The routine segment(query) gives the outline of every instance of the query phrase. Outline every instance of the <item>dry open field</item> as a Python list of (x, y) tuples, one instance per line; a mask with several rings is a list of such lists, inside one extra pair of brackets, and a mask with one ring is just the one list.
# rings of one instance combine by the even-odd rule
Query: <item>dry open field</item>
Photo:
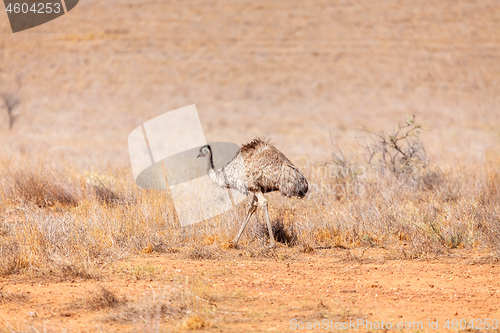
[[(360, 320), (423, 323), (394, 332), (476, 331), (471, 327), (454, 327), (452, 320), (500, 320), (500, 39), (500, 4), (494, 0), (265, 1), (194, 0), (109, 1), (83, 0), (74, 10), (53, 22), (12, 35), (5, 13), (0, 15), (0, 106), (8, 95), (20, 98), (12, 131), (5, 107), (0, 113), (0, 332), (163, 332), (197, 330), (231, 332), (292, 330), (291, 322)], [(275, 250), (269, 250), (262, 215), (252, 219), (237, 250), (230, 244), (246, 211), (244, 205), (204, 223), (180, 228), (169, 192), (138, 189), (131, 174), (127, 143), (128, 134), (143, 122), (162, 113), (196, 103), (207, 141), (247, 142), (256, 136), (268, 136), (307, 176), (311, 189), (306, 199), (287, 199), (275, 194), (268, 194), (272, 224), (280, 246)], [(385, 331), (362, 326), (338, 331)], [(439, 330), (431, 330), (428, 325), (438, 320)]]

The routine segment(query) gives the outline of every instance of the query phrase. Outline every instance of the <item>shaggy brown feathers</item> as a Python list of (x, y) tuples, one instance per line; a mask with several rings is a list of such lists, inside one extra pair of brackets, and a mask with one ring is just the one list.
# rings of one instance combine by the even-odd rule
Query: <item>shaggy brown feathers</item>
[(271, 224), (269, 218), (267, 201), (262, 193), (277, 191), (288, 197), (296, 196), (301, 198), (305, 196), (308, 190), (308, 184), (306, 179), (287, 157), (276, 148), (266, 139), (257, 138), (243, 145), (238, 153), (221, 170), (215, 170), (213, 163), (211, 147), (207, 145), (201, 147), (198, 156), (207, 158), (207, 171), (209, 179), (220, 186), (235, 189), (246, 195), (249, 191), (253, 193), (253, 197), (249, 207), (247, 215), (234, 241), (236, 245), (250, 218), (255, 211), (259, 202), (264, 211), (270, 239), (270, 248), (276, 246)]
[(269, 139), (256, 138), (241, 147), (241, 152), (244, 161), (248, 190), (252, 192), (260, 192), (265, 193), (274, 191), (278, 191), (288, 197), (296, 196), (301, 198), (305, 196), (308, 190), (308, 184), (306, 179), (302, 174), (283, 153), (271, 144)]

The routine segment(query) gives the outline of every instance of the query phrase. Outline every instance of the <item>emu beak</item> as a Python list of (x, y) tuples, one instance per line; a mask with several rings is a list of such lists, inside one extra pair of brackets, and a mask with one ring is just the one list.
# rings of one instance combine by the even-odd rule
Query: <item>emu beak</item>
[(201, 153), (200, 151), (197, 157), (198, 158), (202, 156)]

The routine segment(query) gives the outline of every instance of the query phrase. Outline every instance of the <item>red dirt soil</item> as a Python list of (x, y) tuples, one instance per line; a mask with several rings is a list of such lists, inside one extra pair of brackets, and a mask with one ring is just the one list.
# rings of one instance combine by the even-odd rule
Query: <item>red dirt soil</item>
[[(389, 322), (393, 324), (421, 322), (423, 327), (416, 326), (402, 331), (439, 332), (446, 331), (446, 321), (466, 319), (468, 324), (471, 319), (500, 319), (500, 280), (500, 265), (481, 258), (479, 253), (458, 252), (441, 259), (429, 260), (386, 260), (387, 253), (380, 250), (326, 250), (313, 254), (291, 254), (290, 249), (277, 249), (274, 259), (259, 259), (245, 258), (245, 252), (238, 250), (228, 250), (234, 259), (220, 260), (188, 260), (180, 255), (147, 255), (128, 259), (122, 264), (132, 267), (154, 267), (154, 274), (142, 277), (111, 273), (100, 281), (82, 280), (67, 282), (54, 282), (17, 277), (1, 278), (0, 283), (4, 295), (24, 293), (29, 298), (1, 304), (0, 323), (7, 328), (23, 329), (31, 325), (56, 331), (67, 329), (77, 332), (152, 330), (158, 325), (160, 331), (182, 330), (182, 320), (165, 318), (161, 319), (125, 322), (104, 320), (109, 313), (119, 313), (120, 309), (91, 309), (78, 305), (101, 285), (130, 302), (153, 291), (158, 293), (172, 285), (172, 279), (201, 279), (210, 291), (209, 309), (201, 315), (207, 331), (289, 331), (308, 322), (339, 323), (367, 320), (375, 325)], [(429, 329), (429, 323), (438, 320), (439, 330)], [(349, 331), (369, 331), (361, 324), (356, 330), (349, 326)]]

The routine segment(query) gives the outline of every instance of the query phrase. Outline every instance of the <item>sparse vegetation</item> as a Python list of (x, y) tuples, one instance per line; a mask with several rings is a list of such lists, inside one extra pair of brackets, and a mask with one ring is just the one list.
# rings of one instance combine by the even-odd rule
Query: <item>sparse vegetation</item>
[(191, 316), (185, 319), (183, 323), (182, 327), (187, 330), (194, 330), (205, 329), (210, 327), (210, 324), (204, 319), (198, 315), (194, 315), (196, 316)]
[[(91, 293), (89, 297), (88, 297), (83, 300), (83, 305), (88, 308), (95, 311), (102, 309), (114, 308), (126, 303), (126, 299), (121, 299), (117, 296), (115, 292), (109, 289), (104, 286), (99, 286), (95, 291)], [(76, 303), (75, 306), (79, 306)]]
[[(292, 200), (289, 204), (276, 195), (269, 203), (278, 207), (277, 215), (272, 217), (275, 237), (281, 244), (310, 253), (316, 248), (380, 247), (393, 251), (392, 257), (414, 258), (438, 255), (454, 248), (478, 248), (489, 249), (493, 255), (498, 256), (500, 240), (499, 211), (500, 202), (499, 167), (491, 162), (486, 168), (472, 174), (461, 170), (436, 171), (430, 167), (419, 139), (420, 126), (411, 118), (391, 134), (376, 134), (376, 140), (366, 147), (368, 158), (353, 158), (349, 160), (338, 155), (332, 161), (322, 165), (314, 165), (305, 172), (311, 185), (311, 192), (306, 200)], [(76, 277), (97, 278), (110, 263), (134, 251), (138, 253), (161, 253), (184, 252), (189, 259), (224, 259), (224, 252), (231, 248), (230, 239), (236, 233), (244, 208), (219, 216), (208, 222), (180, 229), (175, 219), (173, 203), (165, 192), (141, 189), (126, 185), (127, 179), (114, 179), (114, 185), (105, 185), (101, 180), (97, 186), (84, 177), (69, 171), (57, 171), (45, 166), (30, 167), (18, 166), (4, 172), (1, 210), (4, 217), (1, 222), (0, 249), (3, 258), (0, 267), (1, 275), (26, 273), (32, 276), (54, 276), (64, 280)], [(269, 257), (269, 253), (252, 249), (261, 246), (268, 239), (259, 217), (259, 223), (251, 222), (250, 229), (243, 235), (242, 244), (253, 256)], [(349, 186), (359, 191), (343, 190)]]
[(76, 206), (78, 203), (78, 191), (74, 184), (69, 182), (65, 174), (51, 170), (50, 166), (42, 166), (38, 168), (39, 173), (29, 169), (24, 169), (13, 170), (4, 175), (6, 179), (4, 186), (4, 191), (6, 191), (6, 199), (35, 205), (41, 208), (50, 207), (57, 205), (66, 206)]
[(397, 129), (392, 132), (383, 132), (377, 133), (369, 131), (371, 142), (365, 144), (365, 149), (368, 154), (367, 161), (370, 165), (375, 164), (380, 173), (390, 172), (400, 179), (412, 179), (417, 174), (428, 167), (428, 163), (425, 149), (419, 137), (423, 125), (417, 122), (414, 115), (402, 123), (398, 124)]
[(190, 259), (199, 260), (220, 259), (221, 257), (213, 251), (206, 246), (196, 244), (190, 248), (188, 254), (188, 258)]
[[(90, 301), (93, 311), (104, 308), (108, 308), (112, 310), (99, 319), (104, 322), (117, 322), (121, 323), (134, 322), (138, 322), (146, 327), (149, 326), (153, 327), (167, 319), (185, 319), (179, 326), (184, 329), (196, 329), (209, 326), (209, 321), (202, 316), (212, 311), (212, 296), (208, 285), (204, 282), (198, 279), (185, 279), (175, 278), (169, 286), (158, 290), (152, 288), (141, 297), (137, 298), (121, 298), (108, 291), (106, 288), (101, 288), (95, 295), (91, 297)], [(85, 299), (86, 304), (90, 302)]]
[(0, 305), (2, 304), (14, 302), (22, 303), (26, 303), (30, 298), (29, 295), (24, 292), (20, 292), (16, 293), (4, 291), (4, 286), (0, 286)]
[(496, 195), (498, 165), (490, 165), (479, 173), (471, 173), (461, 170), (442, 171), (429, 163), (419, 136), (422, 126), (412, 117), (392, 132), (369, 133), (368, 139), (359, 150), (359, 155), (347, 159), (340, 149), (335, 153), (331, 162), (311, 168), (308, 178), (314, 184), (309, 203), (297, 209), (305, 215), (298, 224), (299, 216), (295, 215), (290, 222), (300, 242), (317, 246), (345, 247), (358, 246), (380, 247), (391, 250), (406, 258), (438, 255), (454, 248), (488, 248), (497, 257), (498, 219), (493, 215), (484, 214), (485, 211), (498, 211), (499, 203), (490, 197)]

